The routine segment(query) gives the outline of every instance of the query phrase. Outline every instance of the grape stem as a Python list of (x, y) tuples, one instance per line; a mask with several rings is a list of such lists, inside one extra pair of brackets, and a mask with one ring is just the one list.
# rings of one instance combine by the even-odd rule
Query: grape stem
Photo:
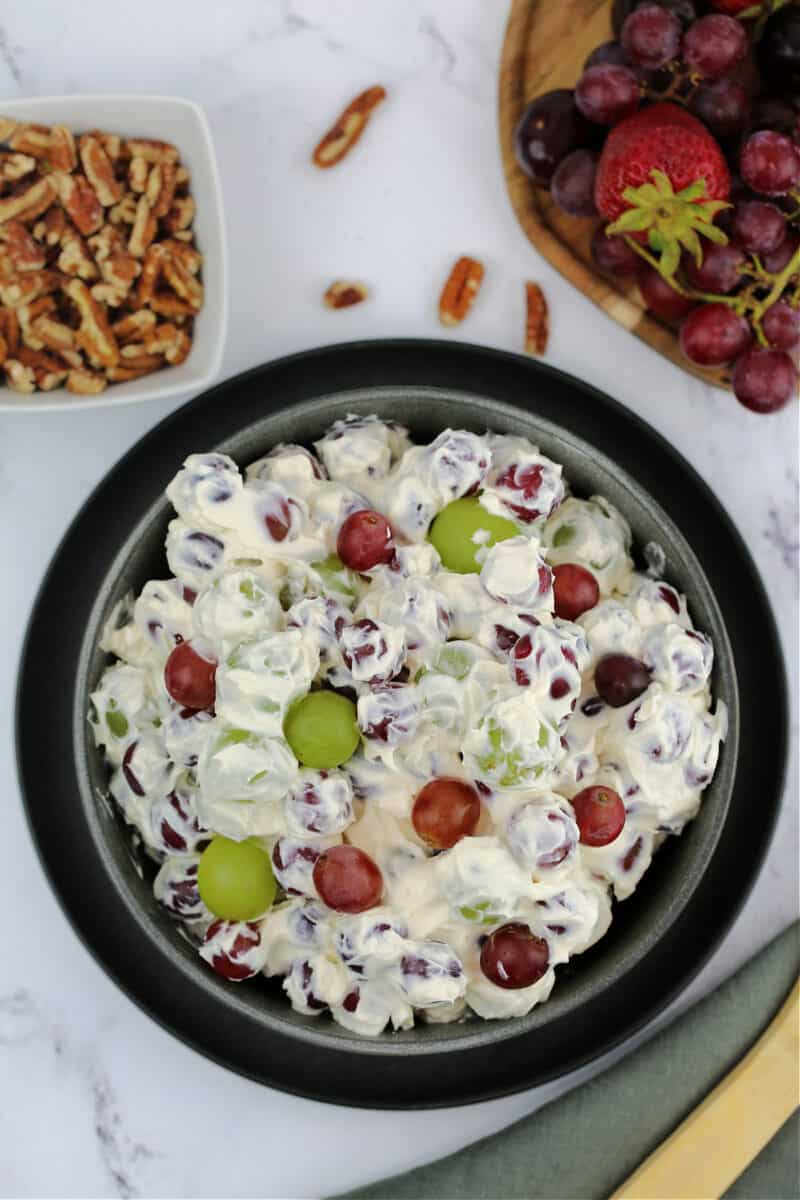
[[(742, 273), (756, 275), (756, 281), (734, 297), (703, 292), (681, 283), (673, 276), (664, 275), (660, 270), (658, 260), (635, 239), (626, 235), (625, 240), (632, 249), (660, 274), (673, 290), (686, 298), (727, 305), (739, 315), (748, 317), (757, 339), (764, 348), (769, 345), (761, 327), (761, 322), (766, 312), (782, 295), (792, 277), (800, 273), (800, 245), (781, 272), (774, 274), (767, 272), (757, 255), (751, 256), (755, 269), (742, 268)], [(763, 300), (756, 297), (755, 292), (759, 286), (771, 288)], [(793, 297), (792, 306), (797, 307), (800, 303), (800, 287)]]

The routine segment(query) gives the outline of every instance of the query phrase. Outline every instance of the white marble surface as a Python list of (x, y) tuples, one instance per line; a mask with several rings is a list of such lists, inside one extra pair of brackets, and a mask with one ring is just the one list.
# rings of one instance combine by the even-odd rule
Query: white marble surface
[[(390, 335), (440, 336), (434, 304), (453, 256), (470, 251), (485, 260), (488, 278), (461, 337), (509, 349), (521, 347), (523, 279), (538, 278), (550, 299), (553, 327), (548, 360), (610, 391), (673, 440), (716, 490), (735, 519), (763, 572), (785, 640), (794, 696), (797, 692), (797, 404), (772, 419), (750, 416), (728, 396), (696, 383), (617, 328), (537, 258), (516, 225), (504, 192), (496, 136), (496, 71), (507, 5), (502, 0), (217, 0), (141, 0), (118, 15), (96, 0), (65, 4), (60, 0), (0, 2), (0, 98), (78, 91), (126, 90), (181, 94), (206, 105), (222, 165), (231, 255), (231, 325), (224, 375), (293, 350), (358, 337)], [(74, 938), (42, 877), (20, 809), (12, 748), (13, 685), (26, 616), (45, 566), (72, 515), (105, 470), (170, 407), (156, 404), (97, 413), (7, 415), (0, 423), (0, 492), (3, 562), (0, 620), (6, 647), (0, 666), (3, 954), (0, 958), (0, 1195), (5, 1196), (321, 1196), (442, 1155), (535, 1109), (565, 1083), (457, 1111), (387, 1115), (327, 1107), (260, 1088), (205, 1061), (165, 1034), (121, 995)], [(764, 872), (730, 936), (679, 1006), (710, 988), (795, 916), (797, 909), (796, 735), (783, 818)], [(381, 81), (391, 96), (350, 161), (324, 177), (307, 162), (315, 139), (354, 92)], [(329, 313), (318, 299), (332, 277), (365, 278), (375, 291), (370, 302), (350, 312)]]

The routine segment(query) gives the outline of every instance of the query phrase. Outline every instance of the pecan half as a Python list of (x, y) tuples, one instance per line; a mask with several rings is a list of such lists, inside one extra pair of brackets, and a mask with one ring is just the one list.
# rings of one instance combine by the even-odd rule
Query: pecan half
[(50, 205), (54, 196), (54, 186), (50, 177), (45, 177), (30, 184), (30, 186), (0, 200), (0, 224), (12, 219), (25, 220), (32, 220), (46, 210)]
[(325, 293), (323, 299), (324, 304), (330, 309), (339, 309), (349, 307), (364, 301), (368, 297), (369, 293), (367, 286), (359, 281), (349, 282), (337, 280), (331, 284)]
[(113, 165), (104, 147), (98, 138), (85, 134), (79, 141), (80, 156), (86, 177), (92, 186), (102, 206), (109, 207), (120, 201), (124, 195), (122, 186), (115, 176)]
[(16, 152), (2, 152), (0, 156), (0, 179), (6, 182), (14, 182), (33, 172), (36, 167), (36, 159), (31, 156)]
[(92, 281), (97, 279), (99, 274), (98, 268), (87, 247), (86, 243), (73, 227), (69, 226), (64, 229), (61, 239), (61, 251), (57, 260), (59, 270), (70, 276), (75, 276), (86, 281)]
[(174, 163), (167, 162), (154, 164), (150, 171), (145, 192), (154, 217), (158, 219), (166, 215), (172, 206), (175, 193), (175, 185), (176, 168)]
[(21, 305), (28, 304), (42, 296), (57, 290), (63, 281), (63, 277), (59, 272), (51, 270), (41, 270), (22, 273), (14, 276), (7, 280), (0, 282), (0, 298), (3, 304), (11, 308), (17, 308)]
[(462, 256), (455, 263), (441, 293), (439, 304), (439, 315), (441, 323), (446, 326), (454, 326), (460, 323), (470, 311), (482, 282), (484, 274), (484, 267), (479, 261), (468, 256)]
[(75, 304), (81, 316), (81, 325), (75, 336), (76, 343), (86, 352), (91, 362), (98, 366), (115, 366), (119, 360), (119, 348), (104, 311), (81, 280), (73, 279), (66, 284), (64, 291)]
[(155, 139), (127, 139), (125, 145), (132, 158), (140, 157), (148, 163), (173, 163), (178, 161), (179, 156), (177, 148), (172, 144), (156, 140)]
[(541, 288), (537, 283), (526, 282), (526, 311), (525, 352), (534, 355), (541, 355), (545, 353), (547, 348), (549, 327), (547, 303)]
[[(156, 327), (156, 315), (148, 309), (140, 309), (116, 321), (111, 327), (118, 343), (122, 346), (133, 340), (140, 340), (150, 334)], [(158, 353), (160, 349), (152, 349), (147, 342), (147, 353)]]
[(170, 209), (163, 219), (163, 225), (167, 232), (174, 236), (179, 232), (186, 230), (191, 225), (195, 215), (195, 204), (192, 196), (176, 196)]
[(53, 175), (61, 202), (67, 214), (82, 235), (87, 236), (97, 231), (103, 223), (103, 209), (95, 192), (88, 180), (80, 173), (70, 174), (58, 172)]
[(41, 390), (48, 391), (63, 384), (66, 379), (68, 372), (67, 366), (59, 356), (45, 350), (26, 347), (21, 347), (17, 357), (24, 366), (33, 369), (36, 386)]
[(31, 327), (41, 344), (48, 349), (61, 352), (73, 350), (75, 345), (74, 332), (69, 326), (46, 315), (40, 315), (33, 320)]
[(0, 226), (0, 243), (2, 243), (2, 257), (10, 269), (7, 273), (12, 274), (18, 271), (37, 271), (46, 267), (46, 256), (42, 247), (38, 244), (25, 226), (19, 221), (11, 220)]
[(142, 195), (138, 201), (135, 220), (130, 235), (128, 246), (129, 252), (136, 257), (142, 257), (148, 247), (154, 240), (157, 230), (157, 225), (146, 196)]
[(312, 159), (315, 165), (321, 168), (329, 168), (341, 161), (361, 137), (372, 112), (386, 97), (386, 90), (381, 86), (374, 86), (361, 93), (346, 107), (337, 120), (320, 141), (313, 152)]
[(107, 387), (107, 379), (102, 373), (83, 368), (71, 369), (67, 377), (66, 386), (71, 393), (82, 395), (99, 394)]
[(14, 309), (7, 308), (0, 308), (0, 336), (3, 340), (8, 355), (13, 356), (19, 348), (20, 342), (20, 327), (18, 317)]
[(36, 381), (33, 369), (25, 365), (17, 359), (7, 358), (3, 364), (3, 370), (5, 374), (7, 385), (16, 392), (24, 394), (32, 394), (36, 389)]

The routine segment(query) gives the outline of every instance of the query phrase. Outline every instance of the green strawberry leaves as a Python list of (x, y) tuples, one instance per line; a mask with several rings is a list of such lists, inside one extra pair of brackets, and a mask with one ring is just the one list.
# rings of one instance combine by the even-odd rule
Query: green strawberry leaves
[(652, 182), (625, 189), (622, 195), (630, 206), (618, 219), (607, 227), (607, 235), (646, 233), (649, 247), (658, 257), (658, 269), (665, 278), (672, 278), (678, 267), (683, 250), (688, 251), (699, 265), (702, 260), (702, 238), (720, 244), (727, 244), (728, 238), (713, 222), (716, 215), (730, 204), (717, 200), (704, 200), (706, 193), (706, 182), (702, 177), (676, 193), (668, 176), (662, 170), (654, 169), (650, 172)]

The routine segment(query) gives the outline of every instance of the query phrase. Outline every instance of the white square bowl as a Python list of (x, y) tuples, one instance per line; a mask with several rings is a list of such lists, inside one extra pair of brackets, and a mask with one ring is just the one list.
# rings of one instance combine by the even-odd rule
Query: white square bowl
[(7, 386), (0, 386), (0, 411), (34, 411), (111, 406), (165, 398), (202, 390), (215, 380), (220, 367), (227, 324), (227, 260), (221, 187), (209, 126), (202, 108), (183, 98), (146, 95), (101, 93), (0, 101), (0, 114), (22, 121), (27, 120), (47, 125), (60, 123), (77, 133), (96, 128), (127, 136), (138, 136), (173, 142), (179, 150), (181, 160), (191, 171), (191, 191), (196, 203), (195, 231), (196, 243), (203, 257), (204, 306), (195, 319), (193, 347), (185, 362), (129, 382), (109, 385), (103, 393), (90, 396), (74, 395), (63, 388), (26, 395), (16, 393)]

